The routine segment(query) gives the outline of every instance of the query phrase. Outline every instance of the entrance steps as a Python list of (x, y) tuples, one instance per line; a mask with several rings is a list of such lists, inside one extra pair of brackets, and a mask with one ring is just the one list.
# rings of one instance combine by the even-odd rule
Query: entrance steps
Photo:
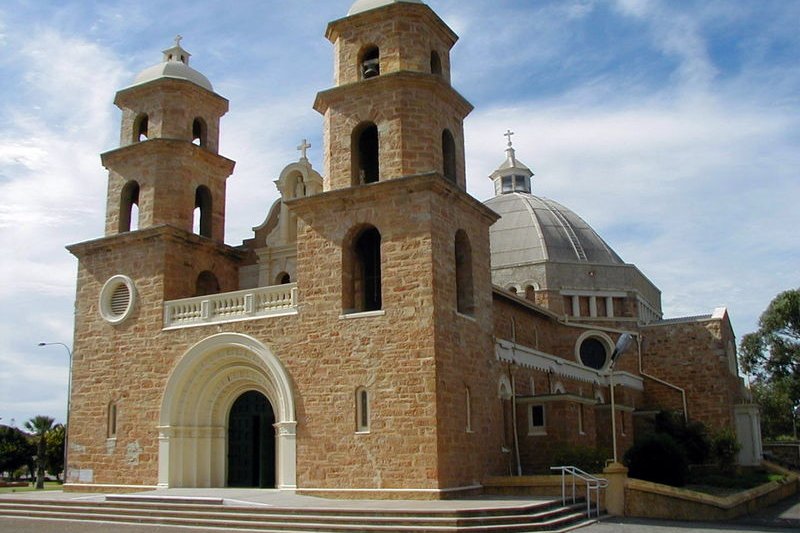
[(71, 500), (41, 500), (0, 498), (0, 516), (8, 517), (100, 522), (126, 524), (182, 526), (231, 531), (339, 533), (344, 532), (371, 532), (378, 533), (401, 532), (429, 533), (448, 532), (532, 532), (537, 531), (560, 532), (568, 531), (596, 521), (586, 517), (584, 503), (561, 507), (560, 502), (543, 501), (512, 506), (491, 506), (491, 502), (479, 501), (474, 509), (387, 509), (340, 507), (313, 508), (307, 507), (280, 508), (268, 506), (230, 505), (221, 498), (192, 498), (137, 495), (106, 496), (105, 501)]

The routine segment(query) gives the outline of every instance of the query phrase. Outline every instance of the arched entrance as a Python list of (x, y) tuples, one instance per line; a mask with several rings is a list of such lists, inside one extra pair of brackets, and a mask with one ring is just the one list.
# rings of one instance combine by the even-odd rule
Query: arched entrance
[[(251, 417), (250, 438), (254, 438), (252, 416), (259, 416), (257, 431), (259, 458), (257, 483), (251, 477), (247, 485), (254, 486), (269, 485), (281, 489), (296, 489), (296, 423), (293, 388), (285, 368), (268, 347), (253, 337), (232, 333), (223, 333), (208, 337), (191, 347), (182, 357), (169, 377), (162, 401), (159, 424), (159, 462), (158, 487), (224, 487), (229, 485), (230, 424), (232, 415), (237, 427), (246, 424), (238, 418)], [(264, 461), (263, 443), (271, 443), (275, 450), (265, 452), (272, 457)], [(244, 474), (237, 474), (236, 483), (245, 483)], [(261, 474), (261, 469), (272, 467), (272, 474)], [(235, 436), (233, 445), (240, 446), (240, 438)], [(235, 459), (234, 466), (239, 469), (239, 459)]]
[(232, 487), (244, 487), (275, 488), (275, 439), (274, 430), (275, 416), (271, 405), (266, 397), (258, 391), (248, 391), (238, 397), (231, 408), (228, 419), (227, 486)]

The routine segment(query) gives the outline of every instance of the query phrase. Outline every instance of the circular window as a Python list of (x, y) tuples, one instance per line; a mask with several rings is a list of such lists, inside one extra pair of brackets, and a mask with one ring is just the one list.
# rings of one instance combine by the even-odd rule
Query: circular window
[(100, 293), (100, 315), (108, 322), (114, 324), (120, 323), (129, 316), (133, 308), (135, 292), (133, 281), (126, 276), (118, 275), (109, 279), (104, 285)]
[(590, 337), (583, 340), (580, 345), (579, 352), (580, 361), (585, 366), (599, 370), (605, 367), (607, 360), (607, 349), (605, 343), (601, 340), (595, 337)]

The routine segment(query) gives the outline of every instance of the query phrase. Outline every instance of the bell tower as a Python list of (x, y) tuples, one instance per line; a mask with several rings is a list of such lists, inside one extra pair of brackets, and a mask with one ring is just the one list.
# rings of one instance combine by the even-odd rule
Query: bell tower
[[(368, 489), (405, 486), (434, 494), (466, 487), (483, 478), (490, 463), (501, 460), (502, 413), (487, 409), (471, 410), (471, 398), (496, 396), (496, 386), (484, 380), (487, 368), (494, 364), (492, 293), (489, 254), (489, 228), (498, 216), (466, 192), (463, 121), (473, 107), (450, 86), (450, 51), (458, 38), (431, 8), (418, 0), (357, 0), (346, 17), (330, 23), (325, 34), (335, 47), (335, 87), (319, 93), (313, 107), (324, 116), (324, 162), (323, 193), (288, 201), (287, 208), (297, 216), (297, 287), (307, 316), (314, 316), (316, 330), (333, 332), (323, 343), (310, 339), (306, 351), (337, 355), (337, 372), (328, 389), (305, 394), (309, 405), (331, 397), (358, 398), (356, 427), (314, 433), (328, 453), (354, 457), (355, 467), (346, 473), (336, 465), (321, 465), (301, 483), (318, 487), (344, 482)], [(489, 428), (490, 440), (472, 433), (473, 427)], [(381, 478), (377, 479), (372, 464), (381, 464)], [(298, 427), (298, 441), (306, 429)]]
[(120, 148), (102, 154), (102, 163), (109, 171), (106, 225), (106, 237), (163, 224), (201, 235), (222, 244), (224, 240), (226, 178), (233, 172), (234, 162), (218, 155), (220, 118), (228, 111), (228, 101), (215, 93), (209, 79), (189, 66), (190, 54), (181, 47), (179, 35), (173, 46), (163, 51), (163, 62), (141, 71), (133, 85), (118, 92), (114, 102), (122, 111)]
[(347, 17), (329, 23), (326, 36), (335, 46), (335, 86), (318, 94), (314, 108), (324, 116), (325, 190), (338, 189), (419, 174), (436, 173), (466, 190), (463, 120), (473, 110), (471, 105), (450, 86), (450, 51), (458, 39), (455, 33), (426, 5), (419, 1), (359, 0), (351, 8)]

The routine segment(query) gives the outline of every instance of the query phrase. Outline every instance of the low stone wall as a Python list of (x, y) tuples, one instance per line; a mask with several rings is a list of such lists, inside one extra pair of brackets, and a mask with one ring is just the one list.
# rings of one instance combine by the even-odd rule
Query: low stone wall
[[(483, 494), (488, 495), (545, 497), (550, 498), (562, 498), (562, 475), (539, 475), (537, 476), (508, 476), (487, 478), (483, 483)], [(575, 491), (576, 498), (585, 499), (585, 483), (576, 478)], [(572, 483), (571, 476), (567, 475), (566, 480), (566, 495), (570, 502), (572, 497)], [(605, 501), (606, 491), (600, 490), (600, 509), (605, 509), (606, 505)], [(604, 474), (593, 474), (599, 477), (604, 477)], [(592, 498), (596, 497), (593, 492)]]
[(798, 476), (775, 465), (769, 465), (770, 469), (779, 470), (787, 476), (783, 482), (771, 482), (725, 498), (630, 478), (627, 481), (625, 487), (625, 516), (635, 517), (693, 521), (706, 521), (727, 520), (753, 513), (782, 500), (798, 492)]
[(764, 452), (767, 452), (780, 462), (793, 468), (800, 469), (800, 442), (783, 442), (781, 443), (764, 443), (763, 448)]

